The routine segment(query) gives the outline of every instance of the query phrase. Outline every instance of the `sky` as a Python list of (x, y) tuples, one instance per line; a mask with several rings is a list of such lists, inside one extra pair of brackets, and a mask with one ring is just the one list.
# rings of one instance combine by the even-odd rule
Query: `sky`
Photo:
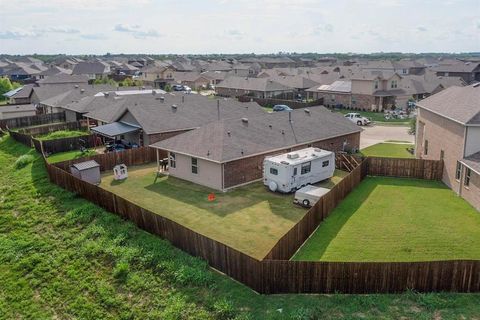
[(0, 0), (0, 53), (9, 54), (103, 54), (107, 53), (184, 54), (233, 53), (315, 52), (321, 53), (346, 52), (364, 53), (377, 52), (480, 52), (480, 0), (317, 0), (175, 0), (14, 0)]

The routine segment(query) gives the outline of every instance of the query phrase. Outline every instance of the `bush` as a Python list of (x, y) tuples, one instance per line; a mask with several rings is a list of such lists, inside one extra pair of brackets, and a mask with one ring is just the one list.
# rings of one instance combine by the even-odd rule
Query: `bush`
[(113, 276), (118, 280), (123, 283), (126, 282), (128, 275), (130, 271), (130, 267), (128, 263), (123, 261), (121, 261), (117, 263), (113, 271)]
[(32, 155), (27, 154), (21, 156), (15, 161), (14, 165), (15, 169), (19, 169), (23, 168), (34, 161), (35, 159), (36, 158)]

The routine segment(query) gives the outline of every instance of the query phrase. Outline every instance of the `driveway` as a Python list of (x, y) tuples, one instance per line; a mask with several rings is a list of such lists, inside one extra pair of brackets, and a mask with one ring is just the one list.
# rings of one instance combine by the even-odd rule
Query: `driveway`
[(410, 143), (414, 143), (414, 135), (411, 135), (408, 133), (409, 127), (403, 126), (392, 126), (370, 125), (372, 126), (361, 127), (365, 130), (361, 134), (360, 149), (362, 149), (375, 144), (383, 142), (387, 140), (407, 141)]

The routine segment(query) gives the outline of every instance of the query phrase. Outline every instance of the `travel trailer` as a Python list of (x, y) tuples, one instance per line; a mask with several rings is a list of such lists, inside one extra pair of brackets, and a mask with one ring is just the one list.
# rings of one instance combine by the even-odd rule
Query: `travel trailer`
[(317, 148), (306, 148), (297, 151), (270, 157), (265, 157), (263, 165), (263, 183), (273, 192), (277, 191), (286, 193), (293, 192), (298, 189), (309, 184), (313, 184), (330, 178), (333, 176), (335, 168), (335, 156), (333, 152), (324, 150)]

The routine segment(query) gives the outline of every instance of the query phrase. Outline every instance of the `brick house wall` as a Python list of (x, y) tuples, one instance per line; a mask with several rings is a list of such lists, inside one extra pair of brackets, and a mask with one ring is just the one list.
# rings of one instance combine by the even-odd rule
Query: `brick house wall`
[(375, 96), (371, 95), (359, 94), (352, 94), (352, 107), (353, 109), (362, 110), (372, 110), (372, 105), (376, 105), (376, 101)]
[(355, 133), (346, 135), (324, 140), (317, 141), (311, 144), (305, 144), (297, 146), (293, 148), (288, 148), (250, 157), (245, 158), (225, 163), (223, 168), (224, 174), (224, 189), (230, 188), (245, 183), (260, 179), (263, 177), (263, 163), (265, 156), (271, 156), (305, 148), (311, 146), (332, 151), (342, 151), (344, 140), (348, 143), (347, 147), (358, 149), (360, 144), (360, 133)]

